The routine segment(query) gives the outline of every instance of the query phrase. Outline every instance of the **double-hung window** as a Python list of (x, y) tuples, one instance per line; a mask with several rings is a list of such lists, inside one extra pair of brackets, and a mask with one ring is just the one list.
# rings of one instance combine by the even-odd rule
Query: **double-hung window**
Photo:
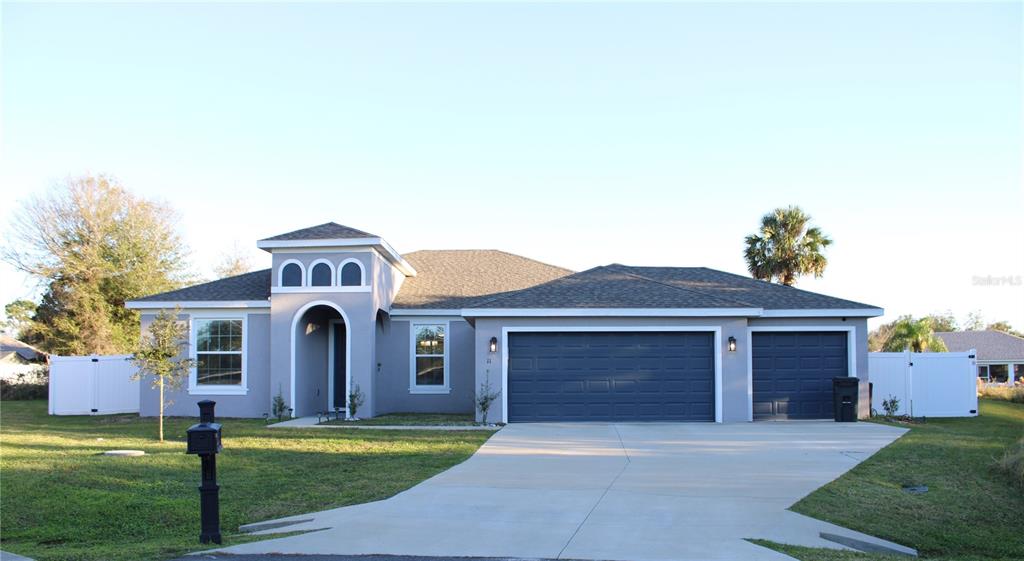
[(240, 318), (219, 319), (211, 318), (194, 318), (192, 324), (194, 335), (194, 358), (196, 362), (190, 389), (195, 393), (245, 393), (244, 361), (243, 352), (244, 320)]
[(412, 328), (413, 362), (411, 386), (410, 390), (414, 393), (445, 393), (449, 391), (447, 368), (446, 338), (447, 322), (431, 322), (429, 323), (412, 323)]

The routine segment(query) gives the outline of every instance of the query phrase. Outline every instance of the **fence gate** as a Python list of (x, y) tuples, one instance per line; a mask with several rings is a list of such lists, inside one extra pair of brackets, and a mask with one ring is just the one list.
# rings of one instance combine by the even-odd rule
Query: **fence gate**
[(900, 401), (897, 414), (919, 417), (953, 417), (976, 416), (978, 407), (976, 383), (976, 352), (972, 350), (967, 352), (921, 353), (901, 352), (879, 352), (869, 353), (869, 378), (872, 385), (872, 409), (880, 413), (884, 412), (882, 401), (895, 396)]
[(82, 415), (128, 413), (138, 413), (140, 409), (139, 381), (131, 379), (136, 370), (130, 360), (130, 355), (112, 355), (108, 356), (52, 356), (50, 364), (49, 402), (49, 413), (53, 415)]

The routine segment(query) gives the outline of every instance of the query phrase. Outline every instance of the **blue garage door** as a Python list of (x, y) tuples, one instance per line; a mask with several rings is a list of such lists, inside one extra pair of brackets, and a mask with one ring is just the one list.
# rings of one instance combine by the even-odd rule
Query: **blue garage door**
[(563, 333), (513, 333), (509, 335), (508, 392), (509, 421), (714, 421), (714, 361), (713, 334), (702, 332), (567, 332)]
[(755, 420), (786, 419), (824, 419), (833, 417), (832, 392), (832, 377), (848, 376), (847, 332), (754, 332), (752, 343), (753, 412)]

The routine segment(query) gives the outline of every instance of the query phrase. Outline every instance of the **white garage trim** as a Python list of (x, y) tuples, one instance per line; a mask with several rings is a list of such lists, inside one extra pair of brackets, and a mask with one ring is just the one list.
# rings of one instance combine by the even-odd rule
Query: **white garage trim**
[(765, 332), (811, 332), (832, 331), (836, 332), (843, 331), (847, 332), (848, 376), (857, 377), (856, 362), (856, 343), (855, 326), (823, 326), (808, 325), (804, 326), (748, 326), (747, 331), (747, 401), (748, 421), (753, 422), (753, 378), (752, 355), (752, 336), (754, 331)]
[(721, 327), (717, 326), (531, 326), (502, 327), (501, 355), (502, 369), (501, 388), (502, 410), (502, 423), (508, 423), (508, 334), (514, 332), (556, 333), (567, 332), (712, 332), (714, 336), (714, 341), (715, 415), (715, 423), (722, 423), (722, 351)]

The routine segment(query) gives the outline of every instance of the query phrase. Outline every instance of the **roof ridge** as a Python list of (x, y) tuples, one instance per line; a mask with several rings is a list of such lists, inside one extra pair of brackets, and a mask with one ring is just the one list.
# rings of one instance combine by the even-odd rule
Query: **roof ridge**
[(528, 261), (548, 267), (565, 271), (571, 274), (578, 272), (568, 268), (538, 260), (533, 258), (500, 249), (493, 248), (489, 249), (473, 248), (463, 248), (461, 249), (421, 249), (401, 254), (403, 258), (407, 255), (423, 252), (470, 252), (474, 251), (499, 253)]
[(495, 295), (487, 295), (478, 298), (483, 298), (471, 302), (472, 305), (466, 307), (471, 308), (484, 304), (487, 304), (510, 296), (516, 293), (536, 288), (560, 281), (579, 274), (606, 268), (608, 266), (598, 266), (582, 271), (576, 272), (542, 283), (516, 290), (510, 291)]
[[(730, 301), (741, 304), (745, 306), (755, 308), (760, 307), (738, 299), (722, 297), (711, 293), (692, 288), (686, 288), (670, 284), (638, 274), (628, 270), (622, 270), (623, 273), (652, 282), (678, 290), (683, 291), (690, 292), (717, 299), (725, 301)], [(613, 264), (609, 267), (627, 268), (631, 267), (620, 264)], [(695, 267), (698, 268), (706, 268), (704, 267)]]
[(801, 288), (794, 286), (777, 283), (744, 275), (703, 266), (695, 268), (702, 269), (748, 281), (752, 281), (757, 284), (765, 286), (779, 287), (806, 294), (836, 299), (864, 306), (872, 306), (861, 302), (852, 300)]

